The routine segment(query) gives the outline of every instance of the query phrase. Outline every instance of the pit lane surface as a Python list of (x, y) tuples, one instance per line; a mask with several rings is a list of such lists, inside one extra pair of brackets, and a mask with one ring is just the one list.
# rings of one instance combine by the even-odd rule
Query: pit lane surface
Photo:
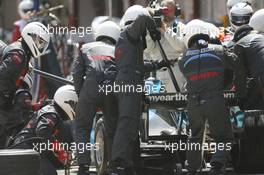
[[(161, 172), (157, 172), (149, 171), (145, 170), (145, 171), (138, 175), (166, 175)], [(77, 175), (77, 169), (78, 169), (77, 167), (73, 167), (70, 172), (71, 172), (70, 175)], [(89, 175), (97, 175), (95, 171), (95, 168), (92, 168), (91, 170), (91, 174)], [(58, 175), (65, 175), (64, 171), (63, 170), (59, 170), (61, 171), (58, 171)], [(235, 173), (229, 172), (231, 173), (226, 173), (229, 175), (240, 175)], [(262, 174), (242, 174), (245, 175), (264, 175), (264, 173)], [(207, 175), (208, 173), (206, 172), (200, 173), (203, 175)]]

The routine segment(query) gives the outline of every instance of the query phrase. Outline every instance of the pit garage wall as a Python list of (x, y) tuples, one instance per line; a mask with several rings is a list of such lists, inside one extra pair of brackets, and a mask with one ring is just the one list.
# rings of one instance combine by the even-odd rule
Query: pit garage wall
[(215, 22), (217, 23), (221, 21), (222, 23), (222, 19), (227, 15), (226, 1), (224, 0), (200, 0), (200, 18), (204, 19), (211, 22)]
[(0, 27), (3, 28), (11, 30), (13, 26), (15, 20), (19, 19), (19, 16), (17, 10), (17, 5), (18, 1), (14, 0), (0, 0)]
[[(106, 15), (110, 14), (109, 13), (109, 0), (69, 0), (72, 1), (78, 1), (78, 5), (79, 9), (78, 14), (78, 22), (80, 26), (90, 26), (90, 25), (92, 21), (95, 16)], [(113, 15), (119, 17), (121, 17), (123, 13), (127, 8), (133, 4), (136, 4), (147, 5), (148, 0), (112, 0), (113, 10)]]

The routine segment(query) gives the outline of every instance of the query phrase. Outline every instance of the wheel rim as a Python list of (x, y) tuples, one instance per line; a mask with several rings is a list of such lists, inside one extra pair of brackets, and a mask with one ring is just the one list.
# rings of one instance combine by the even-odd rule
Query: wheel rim
[(101, 168), (102, 165), (104, 160), (104, 135), (102, 130), (99, 130), (96, 135), (96, 139), (95, 141), (99, 148), (100, 149), (95, 150), (96, 156), (96, 161), (99, 169), (100, 168)]

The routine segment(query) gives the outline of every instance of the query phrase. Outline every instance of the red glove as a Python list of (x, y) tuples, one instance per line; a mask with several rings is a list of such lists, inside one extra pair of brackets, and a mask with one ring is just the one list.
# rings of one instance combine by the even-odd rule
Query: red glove
[(64, 165), (66, 165), (70, 157), (70, 155), (67, 151), (63, 150), (60, 146), (60, 142), (56, 140), (54, 142), (53, 140), (53, 144), (52, 142), (53, 146), (54, 150), (53, 150), (56, 157), (57, 157), (58, 161), (59, 161)]

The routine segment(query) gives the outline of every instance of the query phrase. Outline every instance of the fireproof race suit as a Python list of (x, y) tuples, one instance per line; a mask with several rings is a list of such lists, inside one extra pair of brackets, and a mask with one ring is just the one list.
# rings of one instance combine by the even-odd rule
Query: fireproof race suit
[[(158, 69), (162, 67), (161, 65), (157, 66), (157, 65), (144, 62), (143, 58), (144, 44), (146, 30), (148, 30), (153, 38), (154, 39), (160, 39), (160, 33), (156, 29), (155, 23), (151, 17), (146, 15), (142, 15), (137, 18), (134, 22), (130, 24), (122, 31), (119, 39), (116, 46), (115, 55), (117, 66), (118, 72), (115, 83), (121, 86), (126, 87), (130, 87), (141, 86), (142, 89), (143, 84), (144, 74), (155, 69)], [(114, 139), (113, 144), (112, 153), (112, 157), (110, 163), (110, 167), (113, 167), (114, 170), (116, 166), (117, 167), (123, 167), (128, 169), (133, 166), (131, 158), (131, 152), (133, 149), (134, 143), (138, 135), (139, 124), (141, 109), (142, 92), (138, 92), (129, 88), (131, 90), (125, 90), (118, 93), (119, 115), (118, 122)]]
[(29, 50), (24, 42), (19, 41), (7, 46), (4, 50), (3, 55), (1, 59), (0, 66), (0, 148), (2, 148), (6, 138), (6, 131), (7, 127), (6, 124), (8, 121), (9, 115), (8, 111), (11, 109), (12, 105), (13, 97), (15, 93), (19, 86), (19, 82), (23, 76), (27, 73), (29, 60), (30, 60), (31, 54)]
[(28, 89), (24, 89), (22, 88), (17, 90), (14, 96), (13, 105), (12, 103), (12, 108), (9, 112), (10, 114), (10, 118), (7, 125), (8, 127), (8, 135), (11, 136), (15, 135), (19, 132), (21, 131), (31, 118), (33, 114), (32, 97), (32, 96)]
[[(225, 68), (233, 69), (235, 73), (239, 75), (237, 67), (239, 64), (236, 55), (226, 52), (222, 46), (218, 45), (209, 45), (202, 48), (197, 47), (193, 47), (187, 50), (184, 55), (179, 61), (180, 68), (187, 80), (188, 103), (187, 107), (190, 121), (190, 127), (192, 132), (192, 136), (189, 140), (189, 144), (198, 144), (202, 145), (203, 136), (205, 128), (206, 121), (208, 121), (211, 135), (216, 143), (223, 143), (228, 146), (223, 150), (217, 149), (211, 160), (212, 167), (216, 163), (225, 164), (227, 154), (231, 147), (233, 138), (229, 116), (225, 103), (223, 95), (224, 85), (224, 72)], [(188, 170), (195, 171), (199, 169), (201, 165), (201, 148), (197, 149), (191, 148), (188, 152), (187, 156), (188, 164)], [(240, 77), (236, 76), (238, 81)]]
[(27, 23), (26, 20), (22, 19), (19, 20), (14, 23), (14, 28), (12, 32), (12, 42), (14, 42), (18, 40), (20, 37), (21, 39), (21, 32), (23, 28), (24, 28)]
[[(115, 52), (115, 47), (110, 45), (103, 42), (94, 42), (92, 43), (85, 44), (82, 48), (80, 56), (74, 61), (73, 76), (75, 89), (79, 95), (79, 100), (77, 104), (76, 113), (76, 143), (82, 143), (89, 144), (89, 134), (86, 134), (91, 132), (92, 126), (96, 112), (98, 107), (103, 107), (104, 117), (106, 126), (108, 142), (108, 150), (112, 150), (112, 142), (117, 124), (118, 116), (118, 105), (116, 97), (113, 93), (106, 94), (98, 87), (105, 87), (109, 85), (112, 86), (116, 77), (117, 72), (116, 65), (114, 58)], [(91, 160), (90, 159), (90, 151), (85, 149), (84, 153), (78, 154), (78, 164), (84, 164), (89, 165)], [(163, 64), (158, 63), (146, 62), (148, 68), (155, 68)], [(108, 151), (109, 155), (108, 156), (109, 160), (111, 156), (111, 151)], [(86, 77), (84, 80), (84, 75)]]
[[(115, 127), (116, 119), (118, 115), (117, 106), (117, 100), (113, 94), (114, 93), (105, 94), (103, 86), (112, 85), (116, 76), (116, 66), (114, 56), (115, 47), (111, 45), (107, 44), (103, 42), (94, 42), (83, 45), (81, 52), (79, 57), (74, 60), (73, 73), (74, 86), (79, 96), (79, 100), (76, 107), (76, 121), (75, 140), (77, 144), (90, 144), (90, 134), (96, 112), (99, 107), (103, 107), (104, 117), (106, 126), (107, 134), (108, 149), (111, 150), (111, 141), (112, 143)], [(90, 150), (85, 149), (83, 153), (81, 149), (77, 151), (78, 165), (90, 165), (91, 162), (90, 157)]]
[[(72, 131), (72, 124), (68, 121), (63, 120), (66, 119), (61, 109), (55, 104), (51, 104), (44, 107), (35, 113), (32, 119), (28, 123), (22, 131), (18, 133), (13, 144), (12, 148), (21, 149), (32, 149), (32, 148), (41, 153), (41, 172), (45, 175), (57, 175), (56, 168), (63, 166), (65, 160), (59, 159), (60, 157), (60, 153), (71, 146), (70, 144), (73, 142)], [(46, 150), (40, 150), (40, 143), (46, 143)], [(68, 147), (60, 147), (59, 143), (68, 144)], [(68, 153), (64, 152), (65, 159), (66, 159)], [(37, 137), (42, 138), (41, 140), (36, 139)], [(54, 145), (59, 144), (56, 146)]]
[[(236, 43), (235, 48), (235, 53), (236, 53), (243, 64), (244, 68), (244, 72), (247, 76), (247, 77), (251, 78), (251, 82), (248, 86), (244, 94), (248, 98), (244, 98), (244, 102), (243, 107), (248, 109), (254, 107), (255, 107), (263, 109), (264, 103), (263, 105), (264, 89), (264, 39), (264, 35), (253, 31), (247, 35), (242, 38)], [(262, 99), (258, 98), (262, 95)], [(263, 104), (261, 105), (257, 105), (256, 107), (256, 104)]]

